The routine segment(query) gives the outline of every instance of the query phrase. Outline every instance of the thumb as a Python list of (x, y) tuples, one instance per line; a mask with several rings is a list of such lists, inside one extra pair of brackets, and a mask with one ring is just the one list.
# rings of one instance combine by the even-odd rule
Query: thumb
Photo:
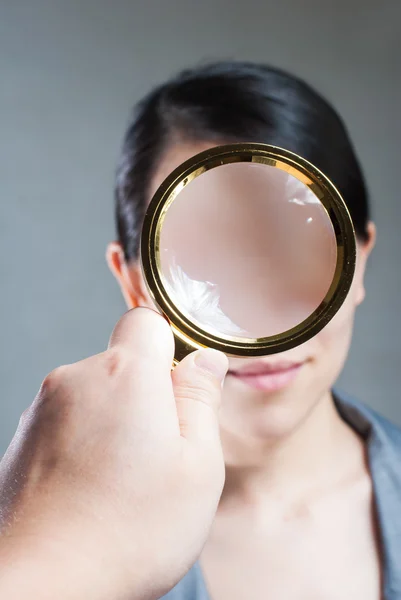
[(187, 356), (175, 369), (172, 374), (174, 392), (181, 435), (190, 441), (204, 443), (219, 440), (218, 413), (220, 405), (223, 381), (228, 369), (228, 358), (221, 352), (210, 349), (201, 349)]

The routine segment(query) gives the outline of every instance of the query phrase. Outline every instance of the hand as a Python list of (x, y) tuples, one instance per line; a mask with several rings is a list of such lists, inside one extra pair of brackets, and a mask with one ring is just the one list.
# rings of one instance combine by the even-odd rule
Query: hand
[(21, 599), (25, 597), (92, 600), (159, 598), (182, 577), (199, 555), (214, 517), (224, 481), (224, 466), (219, 437), (217, 414), (222, 382), (228, 366), (225, 355), (212, 350), (202, 350), (190, 355), (171, 372), (173, 356), (173, 339), (170, 328), (163, 318), (149, 309), (136, 309), (126, 314), (116, 326), (107, 351), (78, 363), (58, 368), (46, 378), (36, 399), (22, 417), (16, 434), (0, 466), (0, 512), (3, 528), (0, 549), (0, 597)]

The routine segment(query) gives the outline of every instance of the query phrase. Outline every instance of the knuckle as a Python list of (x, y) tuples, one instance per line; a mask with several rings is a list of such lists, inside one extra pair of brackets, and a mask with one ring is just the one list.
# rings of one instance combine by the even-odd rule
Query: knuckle
[(74, 397), (74, 391), (72, 365), (58, 367), (50, 372), (43, 381), (40, 389), (31, 408), (35, 414), (37, 410), (48, 409), (54, 411), (54, 404), (57, 403), (57, 411), (64, 405), (69, 405)]
[(105, 356), (105, 366), (107, 375), (111, 377), (118, 377), (125, 369), (128, 362), (128, 353), (126, 349), (122, 347), (115, 346), (106, 351)]
[(68, 367), (64, 366), (61, 366), (56, 368), (47, 375), (43, 381), (41, 386), (40, 395), (46, 396), (51, 395), (58, 389), (63, 385), (67, 378)]
[(27, 422), (30, 414), (31, 414), (31, 409), (30, 407), (26, 409), (22, 412), (22, 413), (19, 420), (19, 427), (23, 427)]

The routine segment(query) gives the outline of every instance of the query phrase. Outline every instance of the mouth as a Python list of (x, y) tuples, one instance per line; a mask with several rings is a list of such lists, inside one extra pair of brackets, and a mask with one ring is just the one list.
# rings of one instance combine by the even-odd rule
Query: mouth
[(272, 393), (280, 390), (290, 385), (296, 377), (304, 364), (304, 362), (276, 362), (258, 361), (246, 366), (228, 371), (228, 375), (233, 377), (245, 385), (257, 390)]

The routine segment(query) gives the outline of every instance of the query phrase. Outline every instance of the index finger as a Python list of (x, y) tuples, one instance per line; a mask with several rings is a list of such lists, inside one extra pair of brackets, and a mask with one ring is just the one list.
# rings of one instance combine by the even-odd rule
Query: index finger
[(124, 314), (116, 325), (111, 335), (108, 347), (111, 348), (118, 346), (127, 348), (134, 352), (146, 357), (149, 355), (156, 356), (163, 361), (167, 359), (171, 368), (174, 354), (174, 340), (171, 329), (167, 322), (161, 314), (149, 308), (139, 307), (131, 310)]
[(156, 311), (146, 308), (135, 308), (126, 313), (119, 321), (114, 329), (109, 342), (109, 349), (121, 349), (127, 362), (126, 375), (129, 381), (129, 393), (135, 396), (135, 409), (137, 416), (139, 411), (141, 415), (152, 428), (157, 427), (161, 430), (173, 426), (178, 429), (178, 420), (171, 375), (174, 352), (174, 338), (170, 327), (166, 320)]

